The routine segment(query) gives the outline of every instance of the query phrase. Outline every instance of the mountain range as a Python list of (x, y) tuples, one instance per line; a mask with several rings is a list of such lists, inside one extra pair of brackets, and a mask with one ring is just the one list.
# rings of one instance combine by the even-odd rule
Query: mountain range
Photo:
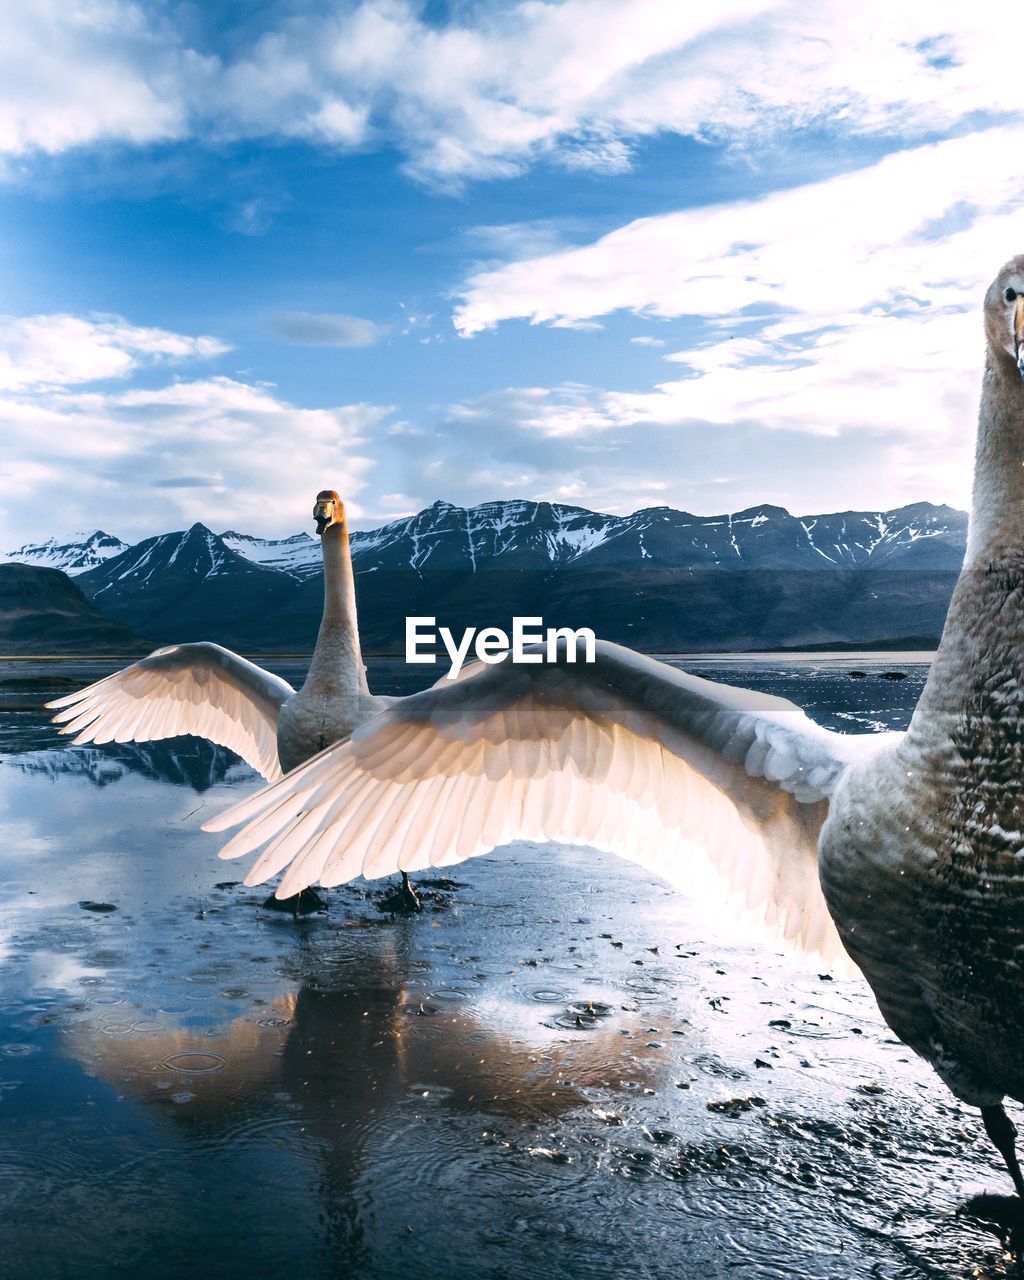
[[(967, 513), (923, 502), (884, 512), (852, 512), (796, 517), (780, 506), (762, 505), (732, 514), (704, 517), (662, 506), (619, 517), (565, 505), (511, 499), (463, 509), (441, 501), (414, 515), (351, 536), (364, 646), (368, 651), (402, 653), (406, 614), (434, 615), (442, 626), (507, 625), (512, 614), (542, 615), (547, 625), (591, 626), (600, 635), (653, 651), (861, 645), (923, 646), (935, 643), (964, 553)], [(62, 569), (100, 613), (152, 642), (206, 638), (251, 651), (307, 651), (315, 638), (322, 601), (320, 540), (304, 532), (276, 540), (198, 525), (129, 544), (101, 531), (22, 546), (1, 559), (18, 564)]]

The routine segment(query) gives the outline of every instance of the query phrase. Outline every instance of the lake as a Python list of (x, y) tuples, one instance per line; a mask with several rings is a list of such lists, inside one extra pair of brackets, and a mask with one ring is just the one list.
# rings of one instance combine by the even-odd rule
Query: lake
[[(261, 908), (266, 891), (241, 886), (246, 865), (217, 859), (222, 838), (199, 830), (205, 817), (259, 784), (229, 753), (196, 741), (72, 749), (49, 726), (40, 702), (104, 675), (111, 663), (0, 661), (0, 1275), (7, 1277), (237, 1277), (566, 1278), (661, 1277), (992, 1277), (1010, 1274), (997, 1237), (957, 1210), (970, 1193), (1012, 1188), (978, 1121), (886, 1028), (863, 981), (839, 981), (704, 917), (677, 893), (615, 856), (519, 844), (425, 880), (426, 911), (408, 920), (378, 910), (384, 881), (329, 890), (329, 912), (296, 921)], [(829, 727), (851, 732), (905, 727), (928, 670), (925, 661), (881, 655), (686, 661), (688, 671), (788, 696)], [(384, 661), (369, 664), (375, 692), (406, 692), (424, 683), (424, 671)], [(303, 662), (267, 663), (296, 684)]]

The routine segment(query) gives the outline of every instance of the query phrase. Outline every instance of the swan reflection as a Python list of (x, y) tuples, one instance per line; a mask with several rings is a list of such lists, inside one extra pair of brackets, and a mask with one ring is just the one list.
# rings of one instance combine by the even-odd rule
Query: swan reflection
[(174, 1093), (186, 1089), (190, 1106), (168, 1109), (177, 1123), (230, 1124), (235, 1111), (276, 1110), (282, 1091), (295, 1100), (323, 1135), (337, 1140), (345, 1125), (414, 1097), (443, 1099), (447, 1108), (520, 1118), (556, 1118), (588, 1102), (590, 1091), (653, 1085), (665, 1064), (664, 1047), (635, 1038), (646, 1015), (617, 1009), (609, 1018), (584, 1017), (569, 1035), (558, 1023), (565, 1010), (559, 1003), (543, 1006), (489, 992), (485, 1004), (454, 988), (430, 988), (429, 973), (403, 978), (399, 950), (387, 948), (361, 960), (357, 986), (315, 978), (220, 1025), (192, 1027), (168, 1018), (133, 1020), (117, 1009), (72, 1026), (67, 1037), (70, 1052), (90, 1074), (145, 1104), (166, 1108)]
[(485, 1010), (454, 989), (431, 989), (429, 969), (411, 967), (401, 945), (385, 946), (378, 956), (363, 957), (219, 1025), (192, 1029), (182, 1017), (133, 1025), (123, 1010), (113, 1009), (68, 1028), (67, 1051), (93, 1077), (107, 1083), (185, 1141), (188, 1151), (211, 1163), (250, 1161), (259, 1170), (273, 1163), (273, 1183), (305, 1184), (320, 1203), (324, 1234), (340, 1266), (368, 1266), (376, 1208), (394, 1199), (391, 1188), (420, 1183), (437, 1191), (476, 1184), (483, 1165), (495, 1171), (511, 1158), (525, 1180), (544, 1176), (533, 1168), (559, 1158), (549, 1126), (584, 1108), (604, 1118), (615, 1109), (614, 1093), (656, 1086), (669, 1066), (663, 1049), (620, 1033), (641, 1030), (642, 1014), (621, 1012), (591, 1030), (568, 1033), (552, 1026), (546, 1008), (490, 998)]

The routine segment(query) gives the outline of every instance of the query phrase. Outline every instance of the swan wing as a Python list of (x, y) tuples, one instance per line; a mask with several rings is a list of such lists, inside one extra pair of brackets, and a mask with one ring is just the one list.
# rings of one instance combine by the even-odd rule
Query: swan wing
[(271, 783), (281, 778), (276, 736), (278, 715), (282, 705), (295, 692), (287, 682), (215, 643), (201, 642), (162, 647), (147, 657), (75, 693), (46, 703), (47, 709), (59, 709), (52, 721), (62, 725), (61, 734), (75, 734), (75, 744), (156, 740), (186, 734), (204, 737), (235, 752)]
[(817, 840), (836, 781), (855, 757), (879, 746), (883, 735), (851, 737), (823, 729), (787, 700), (709, 682), (611, 643), (598, 642), (595, 663), (571, 665), (563, 649), (557, 663), (479, 665), (397, 703), (275, 784), (203, 824), (208, 831), (246, 824), (221, 852), (222, 857), (238, 856), (267, 845), (245, 881), (256, 884), (285, 869), (278, 895), (284, 897), (317, 880), (325, 885), (456, 863), (517, 839), (572, 843), (618, 853), (690, 891), (725, 892), (778, 934), (829, 959), (840, 946), (818, 883)]

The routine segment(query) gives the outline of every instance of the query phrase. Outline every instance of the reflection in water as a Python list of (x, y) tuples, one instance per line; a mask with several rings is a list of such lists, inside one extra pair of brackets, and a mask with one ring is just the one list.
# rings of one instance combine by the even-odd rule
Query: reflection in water
[[(468, 1275), (504, 1280), (688, 1276), (923, 1279), (1009, 1274), (996, 1241), (955, 1210), (968, 1193), (1003, 1184), (977, 1123), (883, 1027), (864, 984), (831, 982), (696, 919), (682, 898), (616, 858), (522, 845), (461, 868), (448, 908), (407, 922), (383, 917), (359, 885), (332, 893), (329, 916), (295, 923), (259, 911), (260, 896), (226, 879), (216, 840), (198, 830), (211, 768), (148, 763), (97, 793), (104, 760), (122, 764), (120, 750), (91, 749), (88, 769), (54, 763), (85, 754), (63, 749), (7, 757), (0, 768), (0, 939), (0, 1273), (20, 1279), (215, 1276), (222, 1280), (284, 1275), (422, 1280)], [(844, 677), (794, 665), (760, 670), (763, 686), (809, 705), (818, 687), (831, 715), (897, 720), (914, 700), (905, 683), (857, 681), (847, 706)], [(729, 669), (731, 679), (756, 684), (759, 671)], [(89, 899), (115, 908), (102, 914), (81, 909)]]
[(345, 1113), (357, 1115), (406, 1098), (422, 1084), (452, 1108), (532, 1120), (557, 1117), (587, 1101), (586, 1090), (646, 1086), (655, 1078), (663, 1054), (660, 1047), (635, 1042), (623, 1047), (623, 1031), (637, 1032), (637, 1019), (620, 1019), (597, 1035), (543, 1045), (510, 1039), (505, 1031), (482, 1024), (472, 1011), (459, 1012), (459, 992), (421, 998), (405, 989), (383, 986), (337, 991), (307, 985), (291, 996), (278, 997), (265, 1014), (234, 1019), (223, 1028), (157, 1030), (105, 1023), (79, 1025), (70, 1039), (70, 1049), (91, 1074), (118, 1085), (143, 1101), (163, 1104), (174, 1081), (188, 1080), (194, 1106), (173, 1115), (189, 1122), (225, 1115), (269, 1089), (294, 1089), (299, 1097), (333, 1112), (342, 1098)]
[[(265, 1011), (201, 1030), (137, 1028), (110, 1019), (90, 1019), (75, 1026), (66, 1048), (89, 1072), (187, 1132), (190, 1144), (221, 1152), (265, 1143), (280, 1129), (302, 1132), (323, 1171), (316, 1188), (334, 1247), (350, 1266), (367, 1265), (359, 1192), (368, 1184), (385, 1200), (388, 1186), (472, 1186), (482, 1147), (511, 1151), (514, 1144), (498, 1135), (502, 1120), (515, 1121), (517, 1130), (552, 1123), (582, 1107), (626, 1089), (650, 1088), (665, 1071), (665, 1049), (636, 1039), (642, 1018), (620, 1018), (596, 1035), (555, 1041), (531, 1009), (491, 1006), (502, 1025), (488, 1025), (460, 990), (429, 991), (420, 980), (405, 981), (409, 947), (386, 946), (355, 966), (360, 986), (335, 987), (345, 975), (325, 975), (272, 1002)], [(450, 1122), (459, 1113), (472, 1124), (475, 1140), (467, 1144), (465, 1128)], [(545, 1149), (539, 1142), (532, 1149), (569, 1164), (569, 1155)]]
[(80, 777), (101, 787), (120, 781), (131, 773), (153, 780), (188, 787), (200, 793), (220, 783), (256, 779), (253, 770), (227, 749), (202, 739), (181, 737), (165, 741), (130, 744), (107, 744), (101, 747), (82, 746), (35, 750), (11, 757), (7, 762), (10, 767), (56, 779), (59, 774)]

